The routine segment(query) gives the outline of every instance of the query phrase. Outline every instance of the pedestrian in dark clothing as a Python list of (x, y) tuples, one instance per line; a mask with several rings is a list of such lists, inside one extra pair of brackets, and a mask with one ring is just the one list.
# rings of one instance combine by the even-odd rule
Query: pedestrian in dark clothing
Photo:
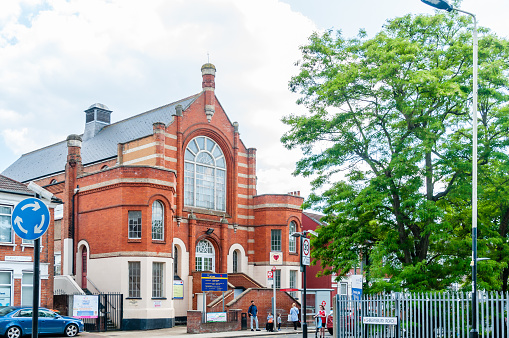
[(251, 304), (248, 310), (248, 314), (251, 318), (250, 327), (251, 327), (251, 331), (254, 331), (253, 326), (253, 321), (255, 321), (256, 327), (256, 331), (260, 331), (259, 326), (257, 315), (258, 310), (254, 302), (252, 299)]

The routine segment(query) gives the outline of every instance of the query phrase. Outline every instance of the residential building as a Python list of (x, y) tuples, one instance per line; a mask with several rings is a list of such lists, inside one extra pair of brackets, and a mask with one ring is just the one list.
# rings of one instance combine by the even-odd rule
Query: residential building
[[(34, 279), (34, 242), (17, 237), (13, 229), (13, 211), (17, 204), (26, 199), (36, 196), (35, 192), (29, 189), (23, 184), (0, 174), (0, 306), (33, 306)], [(53, 243), (54, 225), (51, 217), (49, 227), (45, 234), (40, 238), (40, 253), (39, 257), (40, 277), (40, 292), (39, 297), (41, 307), (53, 308)], [(49, 200), (41, 199), (47, 205), (52, 217), (54, 208), (58, 205), (59, 201), (55, 197)]]

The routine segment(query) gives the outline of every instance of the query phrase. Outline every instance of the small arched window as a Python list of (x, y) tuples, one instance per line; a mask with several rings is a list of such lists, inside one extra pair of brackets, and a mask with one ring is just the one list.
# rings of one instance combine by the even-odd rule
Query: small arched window
[(214, 249), (211, 243), (206, 240), (202, 240), (197, 244), (196, 249), (196, 271), (214, 271), (215, 265), (215, 254)]
[(184, 190), (184, 201), (185, 205), (215, 210), (226, 211), (226, 162), (222, 151), (218, 144), (208, 137), (201, 136), (195, 138), (190, 141), (185, 151)]
[(164, 238), (164, 217), (163, 204), (159, 201), (155, 201), (152, 206), (152, 239), (155, 240), (163, 240)]
[(289, 252), (295, 253), (296, 251), (296, 237), (292, 236), (293, 233), (296, 232), (296, 223), (293, 221), (290, 222), (289, 231)]
[(101, 168), (101, 170), (103, 170), (108, 169), (108, 165), (103, 165)]
[(56, 179), (52, 179), (50, 182), (50, 184), (56, 184), (57, 182), (57, 180)]
[(234, 250), (233, 253), (233, 273), (237, 273), (238, 271), (238, 250)]
[(179, 261), (177, 260), (179, 259), (178, 250), (177, 246), (174, 246), (173, 258), (174, 270), (174, 276), (178, 276)]

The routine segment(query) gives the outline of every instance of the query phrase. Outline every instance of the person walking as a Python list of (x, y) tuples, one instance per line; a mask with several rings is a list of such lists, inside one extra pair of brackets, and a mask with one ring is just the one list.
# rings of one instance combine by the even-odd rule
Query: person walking
[(278, 331), (281, 331), (281, 324), (282, 322), (281, 313), (278, 313), (277, 319), (277, 323)]
[(321, 305), (320, 304), (318, 313), (314, 316), (316, 318), (317, 322), (317, 328), (320, 332), (320, 337), (323, 338), (324, 338), (325, 334), (326, 318), (326, 314), (325, 309), (323, 305)]
[(299, 311), (297, 307), (296, 308), (296, 303), (294, 303), (293, 302), (292, 307), (290, 310), (290, 319), (293, 323), (294, 327), (294, 330), (297, 330), (297, 326), (299, 321)]
[(248, 310), (248, 314), (251, 318), (250, 324), (251, 330), (252, 331), (254, 331), (253, 326), (253, 321), (255, 321), (256, 326), (256, 331), (260, 331), (259, 326), (258, 320), (257, 316), (258, 310), (255, 304), (254, 299), (253, 301), (252, 299), (251, 304)]

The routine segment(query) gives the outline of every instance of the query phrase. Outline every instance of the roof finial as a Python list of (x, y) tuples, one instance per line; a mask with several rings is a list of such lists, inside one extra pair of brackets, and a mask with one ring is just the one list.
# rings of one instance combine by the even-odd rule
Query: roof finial
[(207, 63), (210, 63), (209, 52), (207, 52)]

